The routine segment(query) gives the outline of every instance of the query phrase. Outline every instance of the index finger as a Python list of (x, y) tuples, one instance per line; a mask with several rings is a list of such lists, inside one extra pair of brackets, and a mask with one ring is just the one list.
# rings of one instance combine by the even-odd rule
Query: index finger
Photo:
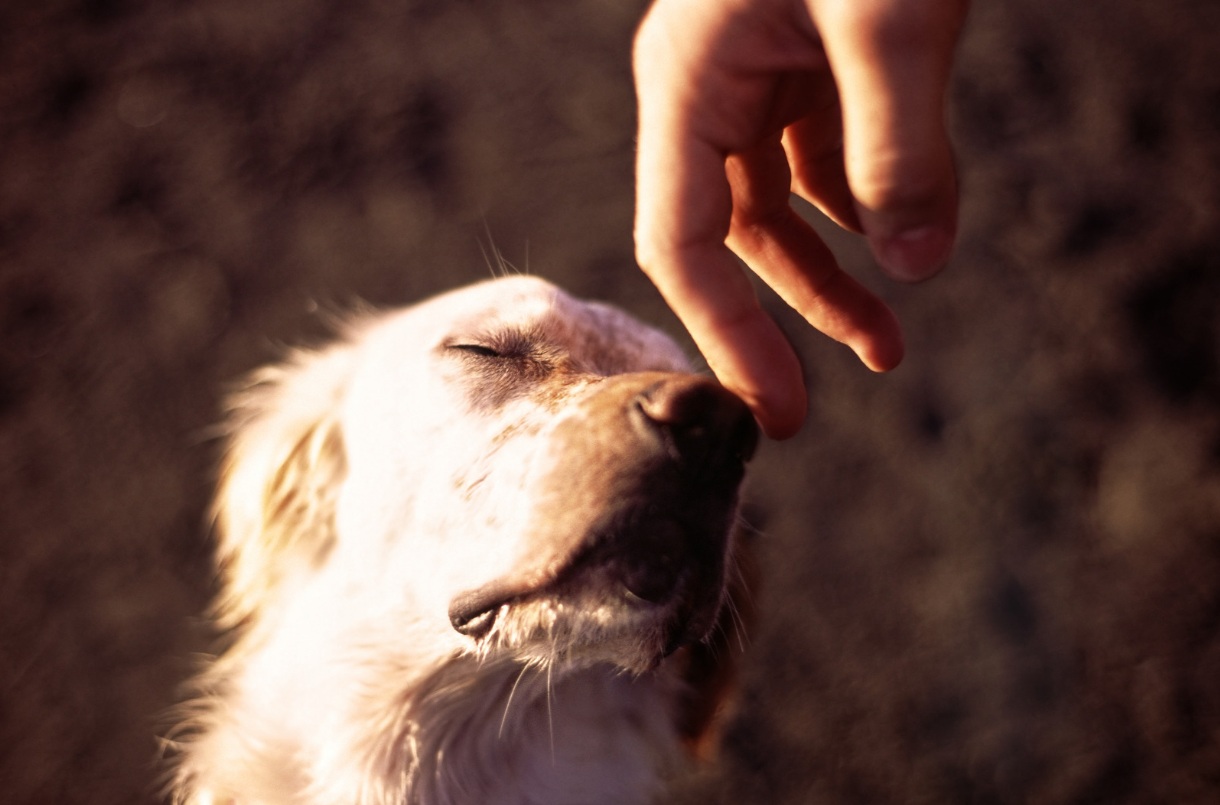
[(799, 362), (789, 342), (762, 308), (741, 266), (725, 244), (731, 213), (731, 195), (724, 167), (724, 154), (690, 136), (671, 140), (664, 129), (643, 125), (646, 112), (641, 107), (641, 131), (637, 160), (637, 199), (635, 233), (638, 262), (687, 329), (720, 382), (746, 402), (769, 437), (782, 439), (795, 433), (804, 419), (807, 400)]

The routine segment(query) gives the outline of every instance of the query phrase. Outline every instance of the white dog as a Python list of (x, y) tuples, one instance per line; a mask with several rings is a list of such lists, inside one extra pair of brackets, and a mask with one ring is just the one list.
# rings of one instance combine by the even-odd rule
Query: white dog
[(230, 451), (217, 507), (224, 586), (217, 612), (233, 641), (204, 675), (177, 739), (176, 801), (185, 803), (451, 805), (644, 803), (709, 730), (724, 688), (721, 664), (733, 653), (736, 491), (758, 437), (743, 403), (706, 377), (696, 376), (673, 341), (611, 307), (576, 300), (538, 278), (516, 276), (480, 283), (394, 313), (365, 317), (336, 345), (265, 370), (237, 401)]

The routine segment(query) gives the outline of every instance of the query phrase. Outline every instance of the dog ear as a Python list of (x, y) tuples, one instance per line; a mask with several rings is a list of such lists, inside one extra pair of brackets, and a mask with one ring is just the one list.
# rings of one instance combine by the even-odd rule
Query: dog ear
[(249, 622), (275, 606), (285, 588), (324, 562), (335, 541), (334, 520), (336, 500), (347, 467), (339, 411), (352, 360), (350, 348), (344, 345), (320, 353), (298, 352), (282, 363), (262, 369), (251, 376), (249, 385), (230, 400), (229, 441), (214, 512), (223, 589), (217, 603), (217, 617), (222, 626), (232, 627)]

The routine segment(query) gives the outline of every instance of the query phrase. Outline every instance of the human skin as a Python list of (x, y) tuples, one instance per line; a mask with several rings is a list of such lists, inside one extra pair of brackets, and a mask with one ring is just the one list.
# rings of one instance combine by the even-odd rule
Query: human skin
[(968, 0), (656, 0), (637, 31), (633, 60), (639, 107), (635, 235), (637, 261), (687, 328), (718, 379), (745, 400), (769, 437), (786, 439), (802, 426), (807, 403), (800, 366), (793, 349), (759, 303), (739, 259), (818, 330), (850, 347), (870, 370), (887, 371), (902, 361), (903, 332), (890, 308), (841, 269), (823, 241), (791, 205), (793, 193), (809, 201), (840, 226), (863, 235), (886, 276), (911, 283), (934, 275), (948, 259), (956, 233), (957, 183), (945, 122), (945, 91)]

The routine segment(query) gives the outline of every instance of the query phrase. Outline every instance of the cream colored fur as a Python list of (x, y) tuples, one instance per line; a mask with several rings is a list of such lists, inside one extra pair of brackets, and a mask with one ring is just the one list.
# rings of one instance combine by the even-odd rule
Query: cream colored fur
[[(597, 473), (556, 485), (560, 427), (593, 420), (590, 391), (624, 372), (688, 372), (687, 360), (668, 338), (609, 307), (577, 301), (535, 277), (507, 277), (462, 289), (396, 313), (372, 315), (352, 324), (337, 344), (264, 370), (235, 401), (231, 442), (216, 510), (224, 585), (216, 616), (229, 635), (229, 646), (206, 670), (172, 740), (177, 750), (175, 801), (192, 805), (406, 805), (645, 803), (684, 761), (682, 710), (690, 705), (684, 653), (664, 657), (656, 616), (595, 597), (538, 598), (506, 610), (486, 637), (476, 641), (452, 627), (447, 608), (456, 595), (507, 573), (546, 579), (572, 550), (570, 535), (595, 514)], [(472, 349), (507, 332), (530, 340), (550, 370), (531, 387)]]

